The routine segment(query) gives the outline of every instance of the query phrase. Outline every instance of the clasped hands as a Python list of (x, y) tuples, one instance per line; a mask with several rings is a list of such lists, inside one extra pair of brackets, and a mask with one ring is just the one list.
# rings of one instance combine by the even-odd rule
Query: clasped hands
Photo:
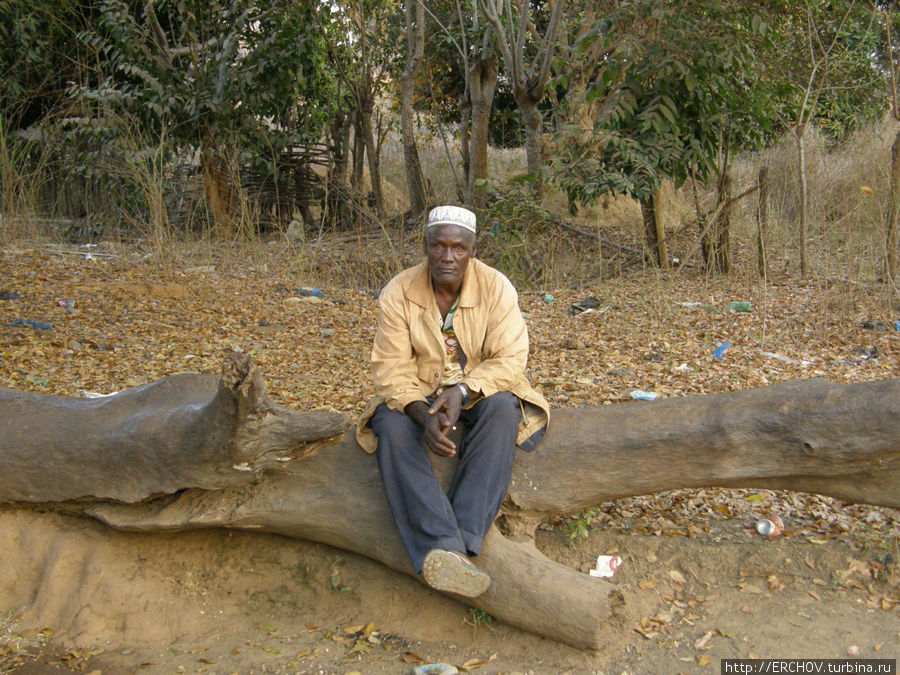
[(424, 428), (424, 442), (427, 449), (442, 457), (453, 457), (456, 453), (456, 445), (448, 436), (457, 423), (462, 406), (463, 396), (462, 392), (458, 386), (451, 386), (444, 389), (428, 408), (425, 402), (417, 401), (408, 405), (405, 412)]

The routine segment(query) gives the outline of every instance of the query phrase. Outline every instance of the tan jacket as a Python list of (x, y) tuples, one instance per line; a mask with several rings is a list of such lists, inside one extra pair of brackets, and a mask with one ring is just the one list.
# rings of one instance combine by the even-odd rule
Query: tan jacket
[[(541, 394), (533, 389), (525, 376), (528, 352), (527, 328), (519, 309), (517, 293), (507, 277), (473, 257), (468, 263), (453, 321), (454, 331), (466, 360), (462, 382), (485, 397), (500, 392), (511, 392), (521, 400), (522, 414), (517, 443), (524, 449), (534, 449), (549, 421), (549, 406)], [(428, 266), (424, 262), (402, 272), (389, 282), (380, 295), (379, 320), (372, 352), (375, 393), (357, 424), (357, 441), (370, 454), (376, 450), (376, 439), (368, 423), (378, 405), (383, 402), (392, 410), (402, 412), (412, 401), (424, 401), (438, 388), (446, 357), (440, 326), (440, 313), (433, 293)]]

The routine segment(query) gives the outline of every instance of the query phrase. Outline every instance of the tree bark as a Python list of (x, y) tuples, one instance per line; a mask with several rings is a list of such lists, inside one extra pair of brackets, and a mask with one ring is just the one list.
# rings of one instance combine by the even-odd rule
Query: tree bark
[(352, 125), (352, 115), (343, 110), (338, 110), (334, 115), (330, 132), (333, 160), (333, 164), (329, 169), (329, 177), (341, 183), (348, 183), (349, 173), (349, 158), (351, 154), (350, 142)]
[(425, 183), (418, 152), (414, 129), (414, 111), (413, 104), (415, 88), (415, 81), (424, 52), (424, 6), (422, 2), (407, 0), (406, 5), (407, 61), (401, 77), (401, 129), (403, 142), (408, 196), (411, 214), (416, 215), (425, 212), (427, 199)]
[(223, 158), (214, 133), (211, 127), (207, 126), (204, 130), (205, 136), (201, 154), (202, 184), (204, 199), (212, 219), (215, 233), (219, 239), (226, 240), (231, 238), (235, 230), (234, 209), (234, 200), (227, 170), (227, 162)]
[(486, 201), (488, 172), (488, 124), (498, 77), (498, 65), (496, 57), (474, 59), (468, 74), (471, 103), (471, 133), (469, 149), (471, 161), (467, 185), (466, 204), (477, 207), (484, 206)]
[(373, 199), (376, 213), (382, 218), (385, 214), (385, 210), (380, 169), (380, 158), (376, 146), (375, 135), (372, 123), (375, 103), (374, 98), (365, 97), (359, 104), (360, 128), (369, 170)]
[(652, 194), (640, 200), (641, 209), (647, 246), (651, 257), (659, 268), (668, 269), (668, 262), (665, 251), (664, 234), (664, 228), (661, 217), (659, 199), (660, 194), (659, 190), (654, 190)]
[(353, 112), (353, 159), (351, 179), (351, 186), (358, 191), (362, 191), (366, 152), (360, 112), (358, 108)]
[(885, 268), (886, 278), (891, 281), (900, 278), (900, 130), (898, 130), (892, 148), (892, 155), (888, 217), (886, 235)]
[[(248, 359), (228, 362), (222, 380), (202, 375), (180, 375), (103, 399), (79, 400), (0, 389), (0, 501), (20, 504), (56, 502), (121, 529), (161, 531), (206, 527), (248, 528), (312, 540), (364, 554), (406, 574), (413, 574), (387, 507), (374, 457), (358, 449), (352, 430), (339, 439), (327, 437), (347, 427), (347, 420), (333, 413), (297, 413), (270, 404), (261, 377)], [(818, 492), (851, 501), (900, 507), (900, 379), (845, 385), (810, 379), (741, 392), (556, 411), (546, 438), (537, 452), (517, 454), (512, 482), (498, 524), (489, 534), (477, 563), (492, 576), (492, 587), (481, 597), (465, 601), (515, 626), (580, 647), (599, 647), (608, 631), (620, 630), (625, 608), (613, 585), (552, 562), (533, 547), (535, 526), (551, 515), (576, 512), (607, 500), (677, 488), (709, 486), (749, 486)], [(454, 461), (434, 461), (444, 482), (453, 473)]]
[(525, 129), (526, 161), (527, 170), (534, 180), (532, 184), (532, 193), (538, 202), (543, 198), (544, 190), (542, 171), (544, 164), (544, 148), (543, 117), (537, 106), (543, 96), (543, 90), (539, 89), (539, 95), (530, 92), (517, 97), (517, 102), (521, 112)]
[(657, 253), (658, 264), (662, 270), (669, 270), (669, 262), (666, 243), (664, 211), (662, 207), (662, 193), (660, 189), (656, 189), (653, 194), (653, 224)]
[(458, 108), (460, 115), (459, 136), (461, 160), (463, 172), (463, 185), (457, 187), (458, 197), (463, 204), (471, 205), (469, 191), (471, 168), (472, 122), (472, 103), (468, 91), (458, 98)]
[(270, 402), (262, 376), (248, 356), (234, 353), (225, 361), (221, 375), (180, 374), (102, 398), (83, 399), (37, 394), (0, 387), (0, 502), (57, 502), (84, 498), (136, 502), (191, 487), (213, 490), (250, 483), (256, 473), (308, 455), (323, 447), (322, 440), (345, 432), (351, 423), (343, 414), (323, 410), (300, 414)]
[(715, 218), (712, 228), (704, 230), (701, 235), (702, 239), (702, 251), (706, 269), (711, 272), (728, 273), (730, 269), (730, 244), (729, 240), (730, 220), (730, 209), (728, 205), (731, 200), (731, 181), (729, 168), (727, 162), (722, 169), (717, 184), (717, 199), (716, 204), (718, 212)]

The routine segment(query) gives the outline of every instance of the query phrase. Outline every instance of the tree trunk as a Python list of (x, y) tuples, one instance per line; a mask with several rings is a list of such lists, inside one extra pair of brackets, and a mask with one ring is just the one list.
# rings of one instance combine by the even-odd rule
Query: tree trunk
[(900, 130), (898, 130), (892, 148), (892, 155), (888, 217), (886, 235), (885, 268), (887, 280), (897, 280), (900, 276)]
[(528, 173), (535, 179), (532, 185), (532, 193), (536, 201), (540, 201), (543, 197), (544, 189), (542, 172), (544, 164), (544, 150), (543, 117), (537, 106), (542, 97), (537, 97), (525, 93), (517, 102), (522, 115), (525, 131), (525, 137), (527, 168)]
[(345, 432), (351, 423), (345, 416), (331, 411), (299, 414), (270, 402), (262, 376), (249, 357), (238, 353), (226, 359), (221, 376), (190, 374), (177, 375), (106, 397), (86, 399), (39, 395), (0, 387), (0, 501), (55, 502), (88, 497), (134, 503), (191, 486), (212, 490), (249, 483), (261, 466), (276, 467), (292, 458), (308, 455), (321, 447), (319, 440)]
[(460, 150), (463, 173), (463, 186), (457, 188), (459, 200), (470, 206), (469, 191), (471, 168), (472, 106), (470, 95), (462, 94), (458, 101), (458, 107), (460, 114), (460, 125), (459, 130)]
[[(531, 19), (529, 3), (513, 3), (508, 0), (491, 2), (481, 0), (480, 5), (497, 38), (497, 46), (504, 59), (505, 75), (510, 83), (525, 126), (527, 166), (529, 174), (534, 177), (533, 195), (539, 202), (543, 196), (543, 180), (542, 176), (544, 152), (543, 121), (538, 105), (544, 94), (544, 88), (550, 77), (552, 53), (563, 40), (556, 34), (565, 4), (565, 0), (556, 0), (550, 4), (551, 13), (544, 29), (545, 33), (540, 35)], [(529, 28), (537, 46), (537, 52), (526, 54), (524, 37)]]
[(361, 124), (361, 117), (358, 110), (354, 110), (353, 115), (353, 155), (352, 164), (351, 185), (356, 191), (361, 192), (363, 188), (363, 183), (365, 160), (365, 146)]
[(659, 190), (655, 190), (651, 195), (640, 200), (646, 242), (652, 259), (659, 268), (668, 269), (668, 260), (665, 252), (664, 233), (664, 227), (659, 203), (660, 195)]
[(231, 191), (227, 167), (228, 163), (222, 156), (212, 128), (207, 126), (204, 131), (205, 137), (201, 157), (202, 181), (204, 199), (212, 219), (215, 233), (217, 237), (223, 240), (231, 239), (235, 229), (234, 214), (234, 199)]
[(468, 74), (470, 95), (472, 105), (470, 151), (471, 163), (467, 185), (466, 204), (477, 207), (484, 206), (486, 202), (488, 171), (488, 159), (487, 152), (489, 132), (488, 125), (498, 78), (498, 63), (495, 56), (484, 59), (475, 59)]
[(766, 166), (762, 166), (759, 171), (758, 178), (759, 191), (757, 215), (758, 224), (757, 239), (757, 266), (759, 275), (763, 280), (768, 280), (768, 270), (766, 249), (768, 222), (768, 170)]
[(800, 195), (800, 221), (799, 225), (800, 251), (800, 266), (801, 278), (807, 279), (809, 274), (809, 267), (807, 247), (808, 243), (808, 231), (809, 207), (808, 184), (806, 160), (805, 129), (801, 127), (794, 132), (798, 153), (798, 172)]
[(332, 159), (333, 163), (330, 168), (329, 177), (341, 183), (348, 182), (349, 172), (350, 143), (352, 124), (352, 116), (345, 111), (341, 110), (336, 113), (333, 119), (330, 134), (333, 155)]
[[(335, 413), (298, 413), (271, 405), (262, 381), (249, 359), (239, 357), (227, 363), (224, 378), (183, 374), (103, 399), (85, 400), (0, 389), (0, 502), (61, 504), (121, 529), (165, 531), (204, 527), (249, 528), (316, 541), (361, 553), (406, 574), (413, 574), (387, 507), (375, 459), (358, 448), (352, 431), (339, 438), (325, 439), (348, 425)], [(536, 525), (551, 515), (576, 512), (610, 499), (679, 488), (707, 486), (747, 486), (811, 491), (859, 502), (900, 507), (900, 380), (841, 385), (810, 379), (741, 392), (556, 411), (546, 439), (537, 452), (517, 454), (512, 481), (500, 519), (487, 537), (477, 564), (492, 576), (492, 586), (483, 596), (465, 601), (515, 626), (580, 647), (599, 647), (608, 631), (621, 630), (622, 598), (611, 584), (552, 562), (536, 550), (532, 540)], [(435, 461), (445, 483), (456, 460)]]
[(379, 217), (383, 217), (385, 213), (379, 162), (379, 154), (377, 150), (372, 120), (374, 109), (374, 99), (365, 98), (359, 105), (360, 128), (367, 158), (375, 210)]
[(730, 245), (729, 240), (730, 218), (730, 209), (728, 205), (731, 199), (731, 179), (727, 163), (723, 169), (717, 185), (717, 197), (716, 204), (718, 211), (713, 227), (705, 231), (702, 236), (702, 253), (707, 270), (713, 272), (726, 273), (730, 272)]
[(415, 81), (424, 51), (424, 6), (422, 2), (407, 0), (406, 4), (407, 40), (408, 49), (406, 65), (401, 77), (401, 128), (403, 143), (408, 195), (410, 210), (414, 216), (425, 212), (427, 200), (425, 182), (418, 153), (414, 129), (414, 112), (413, 103), (415, 88)]

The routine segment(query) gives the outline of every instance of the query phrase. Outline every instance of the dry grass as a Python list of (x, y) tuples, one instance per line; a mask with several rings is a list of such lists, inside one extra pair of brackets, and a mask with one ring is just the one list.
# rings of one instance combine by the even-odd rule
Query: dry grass
[(0, 674), (15, 673), (22, 664), (33, 660), (34, 656), (44, 649), (50, 636), (49, 632), (38, 633), (28, 638), (17, 631), (18, 620), (14, 609), (7, 612), (5, 616), (0, 617)]
[(0, 117), (0, 244), (8, 244), (24, 238), (34, 239), (41, 235), (36, 206), (41, 172), (45, 159), (45, 153), (35, 153), (32, 143), (21, 137), (8, 133)]
[[(841, 299), (822, 308), (823, 316), (848, 311), (863, 295), (880, 294), (887, 309), (899, 296), (896, 288), (879, 284), (884, 256), (884, 234), (893, 125), (886, 123), (869, 127), (838, 148), (828, 148), (823, 138), (812, 133), (808, 140), (809, 185), (812, 198), (809, 248), (813, 283), (835, 285), (842, 289)], [(525, 170), (524, 150), (491, 149), (491, 182), (500, 200), (519, 200), (514, 206), (492, 207), (483, 220), (485, 226), (501, 221), (506, 237), (482, 237), (481, 254), (509, 271), (517, 283), (533, 288), (583, 285), (616, 275), (648, 272), (646, 263), (618, 248), (600, 247), (586, 238), (544, 223), (524, 221), (513, 230), (506, 221), (510, 214), (529, 212), (528, 195), (511, 190), (507, 181)], [(266, 245), (246, 247), (243, 242), (260, 241), (260, 209), (256, 202), (238, 189), (236, 196), (236, 226), (229, 241), (214, 238), (210, 226), (190, 234), (173, 227), (169, 198), (171, 176), (164, 162), (164, 138), (154, 144), (128, 133), (128, 125), (121, 121), (123, 150), (109, 155), (122, 163), (104, 168), (140, 196), (143, 217), (125, 223), (125, 230), (108, 218), (107, 236), (138, 243), (160, 276), (166, 276), (183, 261), (176, 260), (182, 244), (198, 238), (201, 246), (189, 245), (194, 258), (205, 248), (205, 256), (219, 261), (250, 254), (261, 270), (267, 265)], [(399, 216), (406, 208), (402, 150), (397, 139), (388, 139), (383, 148), (382, 166), (387, 206), (392, 219), (375, 227), (365, 219), (343, 229), (310, 231), (293, 244), (295, 277), (304, 283), (377, 287), (398, 270), (419, 258), (418, 233), (402, 227)], [(790, 139), (784, 139), (764, 152), (739, 158), (734, 164), (734, 194), (753, 186), (760, 166), (768, 166), (770, 175), (769, 232), (770, 282), (797, 277), (798, 263), (796, 148)], [(37, 196), (41, 165), (24, 161), (15, 138), (0, 133), (0, 164), (3, 205), (2, 242), (7, 245), (44, 236), (59, 239), (58, 229), (42, 229), (35, 215), (41, 211)], [(556, 222), (564, 222), (588, 234), (640, 252), (644, 245), (640, 207), (631, 199), (610, 196), (570, 216), (565, 197), (551, 189), (540, 209)], [(712, 288), (719, 282), (700, 267), (694, 198), (688, 185), (676, 190), (667, 184), (663, 191), (669, 258), (689, 259), (689, 264), (675, 273), (703, 279)], [(755, 287), (759, 282), (756, 267), (757, 200), (755, 193), (739, 202), (731, 215), (732, 277)], [(450, 156), (440, 137), (432, 136), (422, 143), (420, 154), (436, 202), (456, 202), (461, 171), (455, 146), (448, 137)], [(700, 189), (701, 209), (710, 209), (715, 197), (711, 189)], [(665, 277), (650, 274), (655, 292), (665, 293)], [(268, 233), (265, 242), (285, 242), (282, 232)], [(324, 249), (336, 249), (337, 257), (323, 254)], [(239, 175), (231, 175), (232, 184), (240, 185)]]

